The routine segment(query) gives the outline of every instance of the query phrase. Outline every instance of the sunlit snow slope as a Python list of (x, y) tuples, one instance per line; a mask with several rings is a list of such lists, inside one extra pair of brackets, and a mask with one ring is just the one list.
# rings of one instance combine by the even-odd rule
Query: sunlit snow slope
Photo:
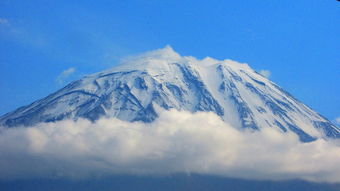
[(320, 137), (327, 137), (340, 138), (340, 129), (332, 124), (328, 120), (298, 101), (274, 83), (257, 73), (247, 65), (228, 60), (221, 61), (210, 58), (199, 60), (192, 57), (183, 57), (178, 54), (170, 47), (165, 48), (140, 55), (123, 61), (120, 66), (98, 73), (87, 76), (68, 85), (64, 88), (50, 95), (27, 106), (18, 109), (1, 117), (0, 124), (9, 127), (25, 125), (29, 126), (41, 122), (51, 122), (66, 119), (86, 118), (94, 121), (101, 117), (114, 117), (128, 121), (136, 121), (151, 122), (157, 118), (159, 112), (173, 108), (193, 112), (203, 111), (216, 113), (226, 122), (239, 129), (252, 129), (256, 130), (267, 127), (276, 128), (283, 132), (292, 131), (298, 135), (301, 141), (312, 141)]

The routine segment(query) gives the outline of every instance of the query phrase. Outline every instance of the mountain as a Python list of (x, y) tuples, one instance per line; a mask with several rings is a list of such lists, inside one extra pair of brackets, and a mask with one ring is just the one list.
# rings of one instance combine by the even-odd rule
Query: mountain
[(229, 60), (222, 61), (209, 58), (199, 60), (193, 57), (182, 57), (170, 47), (165, 48), (150, 52), (122, 61), (121, 65), (108, 70), (87, 76), (70, 84), (58, 91), (44, 98), (33, 103), (6, 114), (0, 118), (0, 125), (9, 127), (18, 126), (30, 126), (40, 122), (51, 122), (66, 119), (72, 119), (85, 118), (94, 121), (102, 117), (115, 117), (121, 120), (151, 122), (156, 119), (161, 110), (175, 109), (193, 112), (203, 111), (208, 112), (214, 112), (226, 122), (239, 129), (243, 128), (257, 130), (266, 127), (278, 128), (282, 132), (292, 131), (298, 135), (301, 141), (307, 142), (312, 141), (320, 137), (340, 138), (340, 129), (322, 116), (297, 100), (277, 85), (253, 70), (248, 65)]

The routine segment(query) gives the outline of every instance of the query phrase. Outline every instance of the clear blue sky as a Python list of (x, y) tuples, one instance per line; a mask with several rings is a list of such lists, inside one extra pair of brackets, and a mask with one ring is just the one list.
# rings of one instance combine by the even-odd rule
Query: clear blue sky
[[(310, 0), (288, 1), (281, 0), (223, 1), (211, 0), (207, 1), (187, 0), (134, 0), (92, 1), (88, 0), (76, 1), (38, 1), (0, 0), (0, 115), (45, 96), (64, 86), (68, 82), (89, 73), (97, 72), (115, 65), (120, 57), (163, 47), (168, 44), (182, 55), (190, 55), (200, 58), (208, 56), (220, 59), (227, 58), (247, 63), (256, 70), (266, 69), (271, 72), (271, 79), (291, 93), (297, 98), (331, 120), (340, 116), (340, 3), (335, 0)], [(73, 74), (69, 69), (69, 77), (58, 80), (61, 73), (70, 68), (75, 68)]]

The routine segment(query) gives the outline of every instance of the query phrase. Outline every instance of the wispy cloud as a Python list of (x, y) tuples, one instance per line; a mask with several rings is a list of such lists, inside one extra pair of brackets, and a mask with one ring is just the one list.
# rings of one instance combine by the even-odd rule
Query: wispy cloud
[(269, 78), (271, 76), (271, 72), (268, 70), (260, 70), (259, 73), (263, 76), (267, 78)]
[(340, 125), (340, 117), (338, 117), (333, 121), (338, 125)]
[(282, 133), (271, 128), (266, 128), (257, 132), (240, 131), (228, 125), (213, 113), (198, 113), (194, 114), (172, 110), (161, 113), (159, 118), (155, 122), (147, 124), (126, 122), (115, 119), (102, 119), (94, 123), (86, 120), (71, 121), (67, 120), (54, 123), (43, 123), (34, 127), (22, 128), (0, 128), (0, 179), (4, 179), (32, 177), (88, 177), (121, 173), (126, 174), (160, 174), (183, 173), (194, 173), (216, 175), (240, 178), (281, 180), (286, 179), (302, 179), (314, 181), (340, 182), (340, 142), (336, 140), (328, 140), (321, 139), (307, 143), (302, 143), (294, 133)]
[(0, 18), (0, 25), (8, 25), (9, 23), (8, 19), (2, 18)]
[(30, 46), (30, 48), (45, 48), (49, 43), (49, 39), (48, 41), (47, 35), (45, 35), (38, 30), (32, 30), (32, 28), (26, 26), (12, 20), (12, 21), (5, 18), (0, 18), (0, 32), (3, 37), (5, 37), (7, 41), (11, 41), (17, 43)]
[(61, 84), (65, 83), (65, 79), (66, 80), (77, 70), (73, 67), (72, 67), (70, 68), (69, 68), (61, 72), (57, 77), (55, 81), (57, 82), (55, 83)]

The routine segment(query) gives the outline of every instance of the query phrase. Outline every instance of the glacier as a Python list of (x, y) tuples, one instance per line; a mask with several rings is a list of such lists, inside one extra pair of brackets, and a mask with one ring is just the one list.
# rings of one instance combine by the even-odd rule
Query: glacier
[(68, 119), (76, 120), (80, 118), (84, 118), (95, 121), (102, 117), (115, 118), (130, 122), (139, 121), (148, 123), (154, 121), (162, 110), (168, 110), (173, 109), (181, 111), (198, 112), (213, 112), (222, 118), (225, 122), (238, 129), (256, 131), (266, 127), (275, 128), (284, 133), (289, 131), (296, 133), (301, 141), (308, 142), (321, 138), (340, 138), (340, 128), (334, 125), (330, 121), (296, 99), (280, 87), (245, 64), (229, 60), (217, 60), (209, 57), (200, 60), (190, 56), (181, 56), (167, 45), (165, 48), (149, 52), (123, 60), (118, 66), (104, 71), (86, 76), (69, 84), (65, 87), (50, 95), (29, 105), (17, 109), (0, 117), (0, 125), (8, 127), (25, 126), (31, 126), (43, 122), (53, 122)]

